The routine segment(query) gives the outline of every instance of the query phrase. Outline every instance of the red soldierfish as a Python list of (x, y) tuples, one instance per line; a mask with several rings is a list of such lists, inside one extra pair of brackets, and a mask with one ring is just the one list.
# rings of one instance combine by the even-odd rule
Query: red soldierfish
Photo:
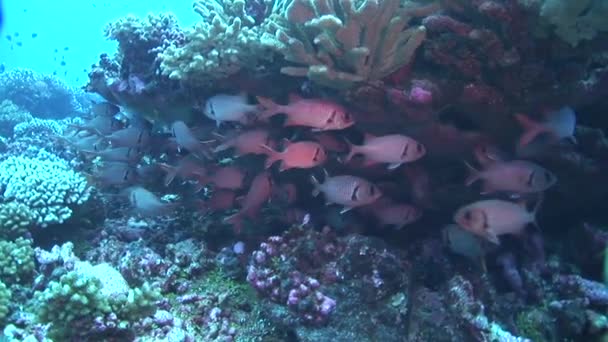
[(101, 116), (112, 117), (120, 112), (120, 108), (117, 106), (111, 103), (107, 102), (103, 102), (99, 103), (94, 103), (91, 108), (91, 112), (96, 116)]
[(188, 127), (183, 121), (175, 121), (171, 127), (173, 136), (179, 147), (183, 148), (189, 151), (189, 152), (202, 159), (211, 156), (207, 148), (204, 143), (200, 141), (194, 136), (192, 132)]
[(560, 140), (565, 139), (570, 140), (576, 143), (574, 135), (576, 124), (576, 115), (572, 108), (568, 107), (564, 107), (558, 110), (550, 112), (545, 115), (545, 121), (541, 122), (537, 122), (522, 114), (515, 114), (515, 117), (519, 123), (523, 126), (524, 132), (519, 141), (519, 146), (522, 147), (527, 145), (541, 134), (547, 134), (556, 140)]
[(82, 150), (81, 152), (85, 154), (90, 155), (97, 157), (100, 157), (106, 161), (123, 162), (131, 164), (137, 164), (144, 154), (138, 149), (140, 148), (122, 147), (116, 148), (109, 148), (99, 151)]
[(498, 236), (506, 234), (517, 234), (523, 231), (527, 225), (531, 223), (536, 224), (536, 213), (542, 201), (539, 199), (535, 207), (531, 212), (526, 209), (525, 205), (502, 200), (491, 199), (478, 201), (462, 207), (458, 209), (454, 216), (454, 221), (462, 228), (486, 239), (496, 244), (499, 244)]
[(411, 138), (404, 135), (396, 134), (392, 134), (378, 137), (367, 136), (363, 145), (351, 145), (349, 153), (344, 162), (349, 161), (355, 154), (362, 154), (365, 156), (367, 165), (378, 163), (389, 163), (388, 169), (394, 169), (400, 166), (401, 164), (415, 161), (423, 157), (426, 153), (426, 149), (422, 144)]
[(294, 203), (297, 199), (297, 190), (296, 186), (292, 183), (286, 183), (273, 186), (272, 201), (274, 203), (278, 203), (286, 205), (290, 205)]
[(234, 166), (218, 167), (211, 175), (207, 176), (202, 176), (198, 177), (198, 184), (196, 192), (200, 191), (205, 184), (213, 184), (215, 189), (222, 189), (237, 190), (243, 188), (246, 173), (237, 167)]
[(208, 99), (205, 104), (204, 111), (205, 115), (216, 122), (218, 128), (222, 122), (238, 122), (242, 124), (247, 124), (253, 121), (258, 110), (258, 105), (247, 104), (247, 96), (243, 94), (237, 95), (218, 94)]
[(480, 143), (474, 147), (473, 153), (479, 165), (483, 167), (486, 167), (494, 163), (507, 160), (508, 159), (504, 152), (500, 151), (497, 147), (486, 143)]
[(144, 128), (140, 128), (132, 126), (132, 127), (125, 128), (114, 132), (112, 134), (105, 136), (105, 139), (109, 141), (113, 148), (120, 147), (138, 147), (142, 149), (146, 148), (150, 141), (151, 135), (150, 130)]
[(206, 176), (206, 170), (199, 159), (190, 155), (188, 155), (181, 159), (180, 159), (176, 166), (171, 165), (164, 163), (160, 163), (158, 164), (161, 169), (166, 172), (166, 176), (164, 182), (165, 186), (167, 186), (173, 181), (176, 176), (179, 176), (182, 180), (186, 180), (192, 178), (198, 179), (197, 178)]
[(294, 99), (287, 105), (280, 105), (267, 98), (257, 97), (258, 100), (264, 109), (258, 116), (258, 118), (264, 120), (280, 113), (284, 113), (288, 116), (284, 126), (301, 126), (310, 127), (317, 131), (336, 130), (341, 130), (351, 126), (355, 123), (352, 115), (347, 112), (346, 108), (334, 102), (318, 99), (304, 99), (298, 98)]
[(213, 191), (209, 199), (205, 201), (200, 200), (200, 205), (199, 209), (206, 213), (211, 213), (217, 211), (221, 211), (230, 209), (234, 208), (236, 201), (236, 193), (231, 190), (219, 189)]
[(262, 154), (266, 155), (270, 152), (260, 145), (264, 145), (272, 147), (275, 145), (270, 136), (269, 132), (265, 129), (254, 129), (245, 131), (234, 137), (229, 139), (215, 148), (214, 152), (220, 152), (234, 147), (236, 156), (240, 156), (248, 154)]
[(388, 225), (393, 226), (399, 229), (418, 220), (422, 215), (422, 211), (416, 207), (405, 203), (394, 203), (388, 200), (383, 201), (379, 200), (372, 204), (369, 208), (371, 212), (378, 220), (383, 225)]
[(311, 180), (314, 186), (313, 195), (315, 197), (322, 191), (325, 196), (327, 205), (334, 203), (345, 206), (340, 213), (344, 213), (355, 207), (371, 204), (379, 198), (382, 194), (378, 187), (363, 178), (349, 175), (343, 175), (330, 177), (326, 175), (325, 183), (321, 183), (312, 175)]
[(129, 184), (135, 181), (137, 177), (136, 169), (130, 165), (126, 163), (118, 162), (107, 162), (95, 172), (94, 177), (97, 180), (101, 182), (105, 185), (122, 185)]
[(321, 165), (326, 161), (327, 157), (325, 150), (319, 143), (310, 141), (291, 142), (287, 141), (284, 144), (284, 150), (280, 152), (273, 150), (271, 147), (263, 145), (264, 148), (268, 150), (268, 157), (266, 160), (265, 167), (268, 168), (276, 161), (281, 161), (279, 172), (294, 168), (312, 168)]
[(77, 125), (71, 124), (70, 127), (74, 127), (76, 130), (75, 135), (81, 131), (85, 131), (91, 133), (89, 134), (104, 135), (110, 134), (114, 131), (121, 128), (120, 123), (111, 116), (97, 116), (81, 125)]
[(331, 152), (344, 153), (348, 151), (349, 147), (347, 143), (343, 139), (339, 139), (330, 132), (318, 132), (310, 136), (317, 141), (323, 146), (325, 150)]
[(242, 230), (243, 218), (246, 217), (252, 219), (258, 214), (264, 204), (270, 199), (272, 186), (272, 180), (270, 175), (266, 170), (256, 176), (253, 180), (248, 192), (243, 200), (243, 204), (239, 212), (225, 219), (224, 221), (232, 224), (237, 234)]
[(516, 160), (505, 162), (498, 162), (491, 164), (483, 170), (479, 171), (467, 164), (472, 173), (466, 180), (467, 187), (478, 180), (483, 180), (483, 193), (488, 193), (504, 191), (522, 194), (527, 193), (534, 193), (541, 192), (546, 190), (557, 182), (557, 178), (553, 173), (534, 163), (521, 160)]

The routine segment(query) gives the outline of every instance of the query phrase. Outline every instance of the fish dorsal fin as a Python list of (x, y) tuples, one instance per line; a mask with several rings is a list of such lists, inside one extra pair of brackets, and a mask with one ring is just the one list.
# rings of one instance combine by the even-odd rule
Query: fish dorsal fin
[(378, 137), (374, 135), (369, 133), (364, 133), (364, 144), (376, 138)]
[(283, 151), (285, 151), (292, 143), (292, 141), (287, 138), (284, 138), (281, 140), (282, 144)]

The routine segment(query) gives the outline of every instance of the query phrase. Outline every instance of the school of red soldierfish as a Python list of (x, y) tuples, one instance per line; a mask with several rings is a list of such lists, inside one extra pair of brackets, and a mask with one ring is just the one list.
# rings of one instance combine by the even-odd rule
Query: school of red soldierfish
[[(176, 206), (159, 200), (156, 195), (140, 186), (133, 186), (136, 180), (146, 175), (146, 167), (136, 167), (146, 153), (175, 155), (174, 163), (160, 162), (155, 164), (166, 173), (164, 183), (167, 187), (175, 178), (193, 183), (195, 193), (212, 184), (211, 197), (201, 203), (201, 210), (212, 211), (236, 208), (240, 192), (245, 194), (237, 213), (224, 219), (238, 232), (242, 229), (244, 219), (255, 220), (261, 208), (275, 195), (281, 196), (287, 203), (293, 203), (297, 196), (296, 187), (291, 183), (275, 184), (269, 168), (278, 163), (279, 173), (294, 169), (322, 168), (332, 152), (341, 154), (340, 162), (346, 163), (358, 154), (364, 158), (363, 166), (385, 164), (389, 173), (405, 164), (410, 164), (424, 157), (427, 151), (423, 144), (410, 137), (400, 134), (377, 136), (366, 135), (362, 144), (357, 145), (332, 133), (354, 126), (354, 119), (343, 106), (327, 100), (292, 97), (287, 105), (280, 105), (269, 99), (257, 97), (259, 104), (249, 104), (245, 95), (220, 94), (209, 98), (202, 110), (205, 116), (216, 122), (216, 132), (192, 127), (179, 120), (170, 124), (170, 134), (155, 134), (147, 121), (131, 119), (109, 102), (94, 105), (92, 118), (81, 125), (75, 126), (73, 134), (59, 139), (73, 146), (86, 156), (99, 157), (104, 161), (95, 171), (93, 177), (100, 185), (123, 186), (132, 206), (140, 215), (149, 216), (167, 213)], [(464, 184), (481, 183), (481, 194), (507, 193), (515, 200), (483, 199), (463, 206), (456, 211), (452, 220), (463, 229), (498, 245), (501, 234), (520, 234), (527, 225), (536, 223), (536, 214), (542, 201), (542, 193), (557, 182), (556, 176), (550, 171), (530, 161), (507, 159), (502, 152), (489, 145), (478, 145), (473, 152), (479, 169), (467, 164), (470, 174)], [(341, 213), (357, 208), (374, 216), (379, 224), (400, 227), (413, 223), (422, 216), (423, 208), (409, 203), (397, 203), (384, 194), (379, 186), (361, 177), (350, 175), (330, 175), (326, 172), (323, 180), (310, 173), (312, 196), (323, 194), (326, 203), (342, 206)], [(546, 114), (544, 121), (537, 122), (522, 114), (514, 115), (524, 130), (518, 144), (523, 148), (541, 135), (550, 137), (550, 143), (566, 139), (575, 142), (573, 135), (576, 123), (575, 113), (568, 107)], [(254, 174), (235, 166), (214, 162), (216, 155), (232, 149), (232, 159), (247, 155), (265, 155), (265, 168)], [(305, 127), (305, 131), (295, 140), (276, 141), (266, 123), (272, 117), (279, 114), (287, 116), (283, 126)], [(415, 165), (406, 165), (404, 172), (396, 176), (412, 178), (412, 198), (424, 200), (424, 187), (429, 185), (428, 175)], [(538, 195), (534, 209), (528, 210), (523, 195)], [(243, 128), (224, 135), (217, 131), (223, 126), (235, 124)], [(305, 211), (297, 210), (287, 214), (309, 218)], [(252, 181), (246, 181), (251, 173)]]

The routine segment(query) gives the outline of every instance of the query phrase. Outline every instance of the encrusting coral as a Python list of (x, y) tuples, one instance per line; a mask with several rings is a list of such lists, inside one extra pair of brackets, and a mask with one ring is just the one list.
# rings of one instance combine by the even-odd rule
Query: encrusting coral
[(293, 76), (305, 76), (318, 83), (332, 88), (347, 89), (359, 82), (379, 80), (411, 62), (417, 49), (425, 39), (426, 33), (424, 26), (408, 26), (411, 19), (436, 10), (436, 5), (418, 6), (407, 3), (408, 7), (401, 7), (401, 0), (336, 1), (328, 0), (294, 0), (290, 2), (277, 1), (272, 14), (266, 25), (268, 32), (264, 37), (264, 43), (282, 53), (288, 61), (305, 65), (283, 67), (280, 72)]

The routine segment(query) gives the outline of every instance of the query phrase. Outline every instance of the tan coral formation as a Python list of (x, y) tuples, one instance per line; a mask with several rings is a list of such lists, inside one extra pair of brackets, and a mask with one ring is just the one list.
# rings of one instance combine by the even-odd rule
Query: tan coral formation
[(426, 29), (422, 26), (407, 27), (412, 18), (425, 15), (436, 10), (438, 5), (419, 6), (409, 2), (402, 6), (400, 0), (287, 0), (275, 2), (273, 13), (264, 25), (268, 32), (264, 36), (264, 43), (282, 53), (288, 61), (303, 65), (301, 66), (288, 66), (281, 69), (283, 73), (294, 76), (305, 76), (318, 83), (332, 88), (347, 89), (360, 82), (379, 80), (411, 62), (417, 49), (426, 38)]

